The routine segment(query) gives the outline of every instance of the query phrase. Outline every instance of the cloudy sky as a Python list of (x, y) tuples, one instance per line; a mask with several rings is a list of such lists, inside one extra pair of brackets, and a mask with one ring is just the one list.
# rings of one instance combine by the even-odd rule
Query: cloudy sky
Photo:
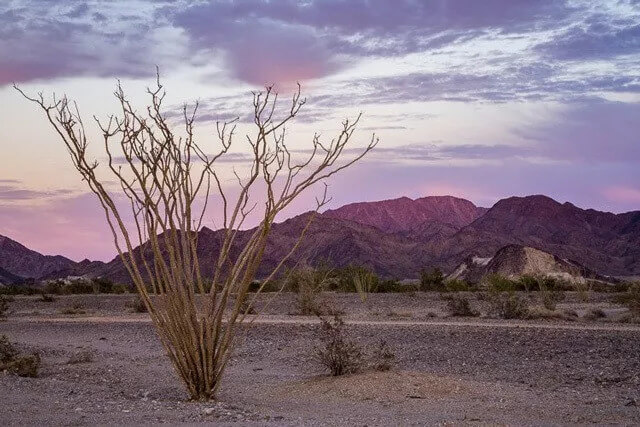
[[(168, 92), (168, 108), (199, 99), (202, 106), (199, 124), (200, 143), (206, 146), (214, 120), (246, 115), (251, 102), (250, 91), (274, 83), (285, 96), (297, 80), (309, 101), (289, 136), (290, 144), (304, 150), (315, 130), (329, 137), (338, 130), (341, 119), (365, 112), (353, 148), (364, 145), (375, 130), (382, 142), (369, 158), (329, 183), (334, 207), (353, 201), (449, 194), (463, 197), (485, 207), (509, 195), (546, 194), (562, 202), (616, 212), (640, 209), (640, 0), (563, 1), (543, 0), (340, 0), (79, 1), (5, 0), (0, 6), (0, 232), (44, 253), (59, 253), (75, 258), (110, 259), (114, 253), (96, 201), (89, 195), (73, 169), (62, 146), (39, 112), (10, 87), (15, 82), (26, 92), (65, 93), (77, 101), (83, 115), (104, 117), (116, 108), (112, 93), (118, 78), (134, 102), (144, 106), (146, 85), (152, 83), (157, 64)], [(299, 213), (312, 206), (304, 198), (289, 214)], [(236, 158), (243, 159), (241, 145)], [(96, 148), (94, 158), (103, 159)]]

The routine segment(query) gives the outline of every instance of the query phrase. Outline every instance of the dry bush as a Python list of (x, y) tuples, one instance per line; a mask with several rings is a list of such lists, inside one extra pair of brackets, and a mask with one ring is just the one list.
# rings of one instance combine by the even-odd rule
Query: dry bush
[(364, 361), (362, 350), (360, 346), (353, 340), (346, 336), (344, 321), (339, 315), (335, 315), (332, 320), (322, 319), (321, 332), (321, 336), (322, 346), (315, 349), (318, 362), (329, 370), (332, 376), (338, 376), (357, 372), (363, 369)]
[(627, 292), (626, 292), (615, 297), (615, 302), (623, 305), (627, 307), (634, 316), (640, 316), (640, 283), (636, 283), (630, 286), (629, 285)]
[(321, 306), (319, 299), (323, 291), (329, 286), (333, 279), (331, 270), (325, 269), (315, 269), (308, 267), (294, 269), (288, 273), (285, 286), (290, 289), (297, 291), (297, 298), (298, 312), (302, 315), (320, 315), (325, 314)]
[(129, 306), (132, 310), (133, 312), (138, 313), (148, 313), (148, 310), (146, 305), (142, 298), (138, 295), (137, 294), (129, 304)]
[(39, 354), (24, 355), (20, 355), (4, 334), (0, 338), (0, 371), (5, 371), (23, 377), (37, 377), (41, 362)]
[(92, 352), (87, 350), (83, 351), (81, 351), (73, 354), (69, 359), (66, 364), (77, 364), (90, 363), (94, 361), (94, 356)]
[(8, 303), (9, 299), (3, 295), (0, 295), (0, 321), (2, 321), (6, 319), (8, 308)]
[(449, 296), (445, 298), (447, 302), (447, 309), (450, 315), (456, 317), (475, 317), (479, 316), (479, 312), (478, 312), (472, 308), (468, 298), (463, 296), (455, 295), (453, 296)]
[[(119, 256), (147, 307), (165, 350), (193, 400), (208, 400), (214, 398), (229, 360), (237, 330), (245, 315), (241, 308), (261, 263), (272, 226), (277, 216), (305, 191), (355, 163), (375, 147), (378, 141), (375, 136), (349, 159), (342, 160), (354, 150), (347, 148), (360, 119), (343, 121), (337, 136), (330, 140), (322, 140), (319, 134), (314, 135), (307, 149), (290, 149), (285, 140), (285, 129), (305, 104), (298, 87), (286, 108), (279, 107), (272, 86), (253, 94), (251, 132), (243, 140), (250, 158), (244, 168), (229, 169), (225, 160), (235, 153), (230, 150), (235, 137), (237, 119), (216, 124), (216, 142), (202, 148), (194, 126), (198, 107), (182, 106), (180, 127), (174, 126), (175, 110), (165, 111), (163, 104), (166, 94), (158, 76), (155, 86), (147, 89), (151, 105), (141, 109), (133, 108), (119, 82), (114, 93), (119, 105), (119, 114), (95, 121), (101, 132), (100, 146), (105, 150), (105, 166), (88, 157), (90, 132), (86, 131), (77, 105), (63, 96), (47, 101), (42, 94), (32, 98), (14, 86), (27, 99), (39, 106), (69, 152), (72, 163), (103, 208)], [(215, 200), (220, 218), (220, 244), (211, 278), (203, 276), (198, 251), (198, 238), (204, 218), (210, 218), (210, 206)], [(270, 283), (299, 245), (313, 218), (311, 214), (298, 239), (262, 283)], [(316, 201), (315, 213), (328, 203), (325, 184), (324, 192)], [(258, 217), (257, 227), (246, 231), (249, 217)], [(207, 295), (202, 310), (196, 302), (196, 294)], [(228, 181), (237, 182), (237, 188), (229, 188)], [(151, 292), (160, 298), (150, 299)]]
[(51, 295), (48, 294), (44, 292), (40, 294), (40, 298), (39, 301), (44, 302), (50, 303), (55, 301), (55, 298)]
[(528, 302), (524, 299), (515, 294), (515, 292), (491, 292), (489, 299), (492, 313), (500, 318), (507, 319), (523, 319), (528, 317), (529, 309)]
[(9, 341), (6, 335), (0, 335), (0, 364), (4, 364), (14, 359), (18, 356), (18, 352)]
[(86, 314), (85, 306), (81, 303), (77, 302), (70, 306), (63, 308), (59, 310), (60, 313), (66, 315), (75, 315)]
[(584, 319), (589, 320), (594, 320), (603, 319), (607, 317), (606, 313), (601, 309), (597, 308), (591, 308), (583, 317)]
[(556, 310), (557, 303), (562, 301), (565, 297), (564, 292), (559, 290), (553, 290), (543, 287), (541, 290), (541, 294), (543, 306), (548, 310), (552, 311)]
[(379, 371), (389, 371), (393, 367), (396, 358), (395, 354), (392, 350), (383, 339), (379, 344), (374, 350), (371, 356), (371, 365), (374, 370)]

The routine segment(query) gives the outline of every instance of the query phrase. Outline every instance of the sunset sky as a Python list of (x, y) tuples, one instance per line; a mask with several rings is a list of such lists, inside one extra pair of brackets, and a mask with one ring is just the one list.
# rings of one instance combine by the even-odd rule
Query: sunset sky
[[(543, 0), (358, 0), (95, 1), (3, 0), (0, 6), (0, 233), (43, 253), (64, 255), (76, 259), (111, 259), (115, 254), (96, 200), (87, 191), (42, 113), (10, 87), (15, 81), (26, 93), (65, 94), (76, 100), (88, 123), (117, 110), (112, 92), (118, 78), (136, 105), (145, 105), (145, 87), (153, 82), (157, 64), (168, 92), (168, 109), (197, 100), (202, 103), (198, 134), (202, 145), (207, 145), (214, 120), (246, 115), (251, 109), (251, 91), (272, 83), (286, 96), (298, 80), (309, 102), (289, 135), (289, 144), (304, 150), (315, 130), (329, 137), (337, 132), (341, 119), (365, 112), (353, 146), (362, 147), (376, 130), (382, 142), (366, 160), (329, 182), (333, 208), (349, 202), (447, 194), (462, 197), (487, 208), (501, 198), (516, 195), (543, 194), (587, 208), (619, 212), (640, 209), (640, 0), (563, 1)], [(312, 207), (312, 193), (287, 214), (300, 213)], [(94, 158), (103, 161), (96, 132)], [(238, 161), (242, 161), (242, 138), (238, 138)]]

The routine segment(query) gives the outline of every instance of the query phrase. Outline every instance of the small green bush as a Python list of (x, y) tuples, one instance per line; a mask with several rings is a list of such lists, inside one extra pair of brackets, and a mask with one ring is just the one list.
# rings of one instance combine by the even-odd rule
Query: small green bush
[(521, 285), (516, 281), (507, 278), (498, 274), (490, 274), (484, 278), (486, 282), (490, 291), (497, 292), (514, 292), (520, 289), (522, 285)]
[(429, 271), (423, 269), (420, 273), (420, 291), (440, 291), (444, 290), (445, 285), (444, 280), (444, 275), (442, 271), (438, 268), (434, 268)]
[(108, 294), (113, 293), (113, 289), (114, 285), (113, 282), (105, 278), (100, 277), (92, 279), (93, 285), (93, 289), (95, 293)]
[(527, 318), (529, 310), (527, 301), (525, 299), (521, 298), (513, 292), (495, 292), (491, 292), (490, 301), (493, 315), (494, 314), (500, 318), (507, 319), (522, 319)]
[(541, 290), (542, 302), (544, 307), (549, 310), (554, 311), (558, 302), (564, 301), (565, 296), (564, 292), (559, 290), (550, 290), (543, 287)]
[(62, 294), (90, 294), (95, 293), (95, 289), (93, 283), (81, 281), (73, 281), (62, 286)]
[(124, 294), (129, 292), (129, 288), (127, 285), (121, 284), (114, 284), (112, 288), (112, 293), (117, 294)]
[(472, 290), (472, 288), (466, 282), (462, 280), (461, 280), (456, 279), (445, 282), (445, 285), (444, 290), (447, 292), (467, 292)]
[(380, 283), (379, 283), (378, 287), (377, 292), (382, 293), (398, 293), (403, 291), (403, 285), (401, 285), (398, 281), (394, 280), (385, 280)]

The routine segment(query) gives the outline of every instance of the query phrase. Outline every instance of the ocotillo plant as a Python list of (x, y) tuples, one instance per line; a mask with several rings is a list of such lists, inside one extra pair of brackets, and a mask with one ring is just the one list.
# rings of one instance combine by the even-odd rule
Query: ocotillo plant
[[(355, 163), (378, 144), (375, 135), (361, 151), (343, 162), (342, 157), (360, 118), (344, 121), (338, 135), (329, 142), (322, 142), (319, 135), (314, 135), (307, 150), (295, 150), (309, 154), (297, 161), (285, 141), (284, 125), (296, 117), (305, 103), (298, 86), (285, 113), (277, 120), (277, 96), (272, 87), (253, 94), (253, 133), (246, 137), (250, 154), (248, 175), (242, 178), (235, 170), (237, 196), (232, 197), (229, 188), (225, 187), (220, 165), (230, 153), (238, 121), (216, 123), (218, 149), (204, 148), (197, 142), (194, 127), (198, 106), (181, 108), (182, 136), (178, 135), (163, 107), (165, 92), (158, 76), (155, 86), (147, 90), (152, 103), (141, 112), (134, 109), (119, 82), (115, 92), (120, 111), (104, 120), (94, 118), (101, 132), (107, 160), (106, 169), (120, 186), (118, 190), (112, 190), (99, 164), (87, 158), (88, 138), (78, 107), (65, 96), (47, 101), (42, 94), (32, 98), (16, 87), (25, 97), (39, 105), (67, 149), (73, 164), (102, 206), (119, 255), (149, 312), (164, 348), (193, 400), (213, 399), (230, 356), (236, 330), (251, 305), (245, 302), (250, 285), (262, 260), (270, 231), (276, 216), (305, 190)], [(202, 275), (198, 250), (198, 234), (206, 212), (217, 208), (223, 219), (223, 236), (212, 277)], [(262, 207), (258, 225), (251, 230), (248, 238), (236, 239), (248, 216), (257, 207)], [(268, 276), (263, 285), (275, 276), (299, 244), (299, 241)], [(317, 199), (316, 211), (328, 202), (325, 185), (323, 196)], [(123, 195), (131, 209), (130, 220), (118, 198)], [(207, 294), (204, 308), (196, 303), (196, 293)], [(257, 203), (251, 189), (260, 188), (261, 201)], [(209, 195), (218, 195), (219, 205), (212, 206)]]

